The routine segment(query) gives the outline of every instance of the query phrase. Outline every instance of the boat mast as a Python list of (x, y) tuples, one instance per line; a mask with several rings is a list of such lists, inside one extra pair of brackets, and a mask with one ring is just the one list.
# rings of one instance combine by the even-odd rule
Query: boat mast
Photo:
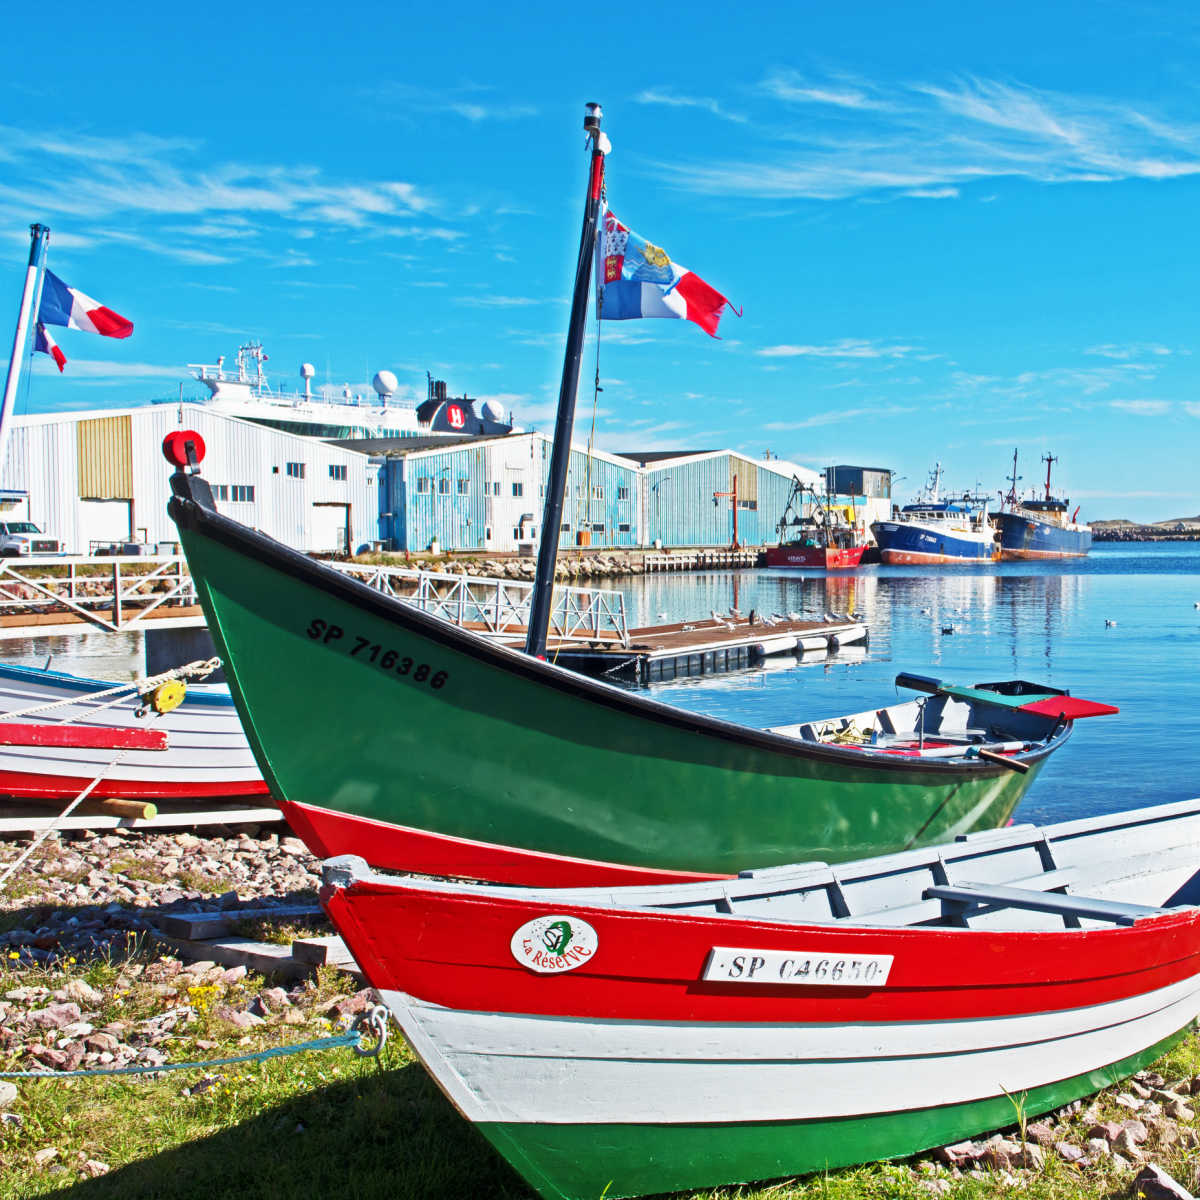
[(1051, 469), (1053, 462), (1058, 461), (1058, 457), (1048, 453), (1041, 458), (1047, 465), (1047, 472), (1045, 486), (1045, 497), (1046, 501), (1051, 501)]
[(30, 318), (40, 270), (49, 233), (49, 227), (36, 223), (30, 226), (31, 238), (31, 248), (7, 376), (0, 416), (0, 470), (4, 465), (7, 442), (18, 385)]
[(1018, 453), (1018, 449), (1014, 447), (1013, 464), (1012, 473), (1010, 477), (1010, 489), (1007, 498), (1008, 504), (1013, 505), (1018, 504), (1016, 483), (1022, 478), (1017, 474)]
[(600, 104), (590, 103), (585, 106), (584, 129), (591, 141), (591, 160), (567, 342), (540, 536), (538, 561), (531, 599), (525, 650), (527, 654), (544, 658), (548, 625), (552, 606), (554, 578), (561, 527), (563, 501), (568, 472), (575, 403), (578, 385), (592, 265), (604, 172), (604, 159), (611, 146), (601, 131), (602, 110)]

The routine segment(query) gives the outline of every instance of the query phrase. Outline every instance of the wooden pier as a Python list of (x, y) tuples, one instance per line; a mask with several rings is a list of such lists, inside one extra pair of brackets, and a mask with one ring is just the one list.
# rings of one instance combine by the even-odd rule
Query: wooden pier
[(714, 614), (707, 619), (631, 629), (625, 646), (614, 640), (586, 641), (550, 638), (546, 649), (549, 660), (583, 673), (634, 680), (642, 685), (690, 676), (712, 674), (753, 666), (769, 655), (821, 650), (832, 653), (844, 645), (866, 642), (868, 635), (866, 624), (850, 619), (802, 620), (751, 613), (747, 616)]

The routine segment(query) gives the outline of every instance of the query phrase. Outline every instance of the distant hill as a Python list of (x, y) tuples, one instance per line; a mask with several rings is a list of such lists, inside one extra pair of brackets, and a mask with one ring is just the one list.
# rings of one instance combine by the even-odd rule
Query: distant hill
[(1162, 527), (1173, 528), (1178, 525), (1183, 525), (1187, 527), (1200, 527), (1200, 515), (1195, 516), (1178, 518), (1159, 522), (1155, 522), (1155, 524)]

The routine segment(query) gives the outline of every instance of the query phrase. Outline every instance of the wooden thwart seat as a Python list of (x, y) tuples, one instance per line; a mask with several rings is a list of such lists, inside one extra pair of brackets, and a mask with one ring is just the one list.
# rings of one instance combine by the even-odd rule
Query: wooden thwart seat
[(1162, 909), (1148, 906), (1009, 886), (964, 882), (956, 884), (934, 885), (926, 888), (923, 895), (928, 899), (1028, 909), (1060, 915), (1066, 918), (1086, 918), (1107, 921), (1122, 925), (1132, 925), (1140, 918), (1161, 915)]

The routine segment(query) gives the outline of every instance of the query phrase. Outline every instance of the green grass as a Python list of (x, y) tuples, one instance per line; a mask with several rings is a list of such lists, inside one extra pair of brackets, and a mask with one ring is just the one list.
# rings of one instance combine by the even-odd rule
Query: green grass
[[(0, 1126), (0, 1200), (53, 1196), (93, 1200), (314, 1200), (326, 1196), (349, 1200), (441, 1200), (447, 1196), (529, 1200), (534, 1194), (442, 1096), (393, 1029), (381, 1061), (359, 1058), (343, 1048), (250, 1065), (173, 1073), (155, 1078), (109, 1078), (18, 1082), (20, 1097), (11, 1110), (23, 1118), (23, 1127)], [(162, 981), (172, 978), (170, 962), (145, 953), (133, 961), (88, 964), (83, 976), (106, 997), (96, 1023), (138, 1020), (191, 1001), (198, 1016), (161, 1047), (172, 1062), (218, 1058), (335, 1032), (317, 1013), (353, 985), (343, 976), (322, 968), (302, 1003), (307, 1023), (236, 1029), (215, 1014), (223, 1002), (243, 1006), (265, 982), (252, 976), (232, 988), (207, 984), (160, 995)], [(1069, 1166), (1048, 1150), (1044, 1171), (1021, 1173), (1019, 1186), (993, 1172), (953, 1179), (948, 1169), (909, 1163), (877, 1164), (794, 1180), (689, 1193), (693, 1200), (930, 1200), (929, 1180), (944, 1181), (950, 1200), (1010, 1200), (1015, 1192), (1031, 1200), (1126, 1200), (1134, 1168), (1118, 1170), (1104, 1164), (1084, 1170)], [(1192, 1035), (1155, 1066), (1169, 1081), (1200, 1073), (1200, 1042)], [(1195, 1149), (1148, 1145), (1149, 1156), (1189, 1187), (1195, 1186)], [(44, 970), (0, 970), (0, 992), (24, 983), (60, 987), (67, 976)], [(98, 1179), (81, 1179), (79, 1166), (88, 1157), (108, 1163), (112, 1172)], [(1112, 1102), (1119, 1086), (1096, 1100), (1105, 1120), (1130, 1116)], [(60, 1152), (48, 1169), (33, 1165), (35, 1152), (50, 1145)], [(1072, 1119), (1073, 1140), (1081, 1144), (1088, 1122), (1082, 1114)], [(0, 1070), (24, 1065), (0, 1056)]]

